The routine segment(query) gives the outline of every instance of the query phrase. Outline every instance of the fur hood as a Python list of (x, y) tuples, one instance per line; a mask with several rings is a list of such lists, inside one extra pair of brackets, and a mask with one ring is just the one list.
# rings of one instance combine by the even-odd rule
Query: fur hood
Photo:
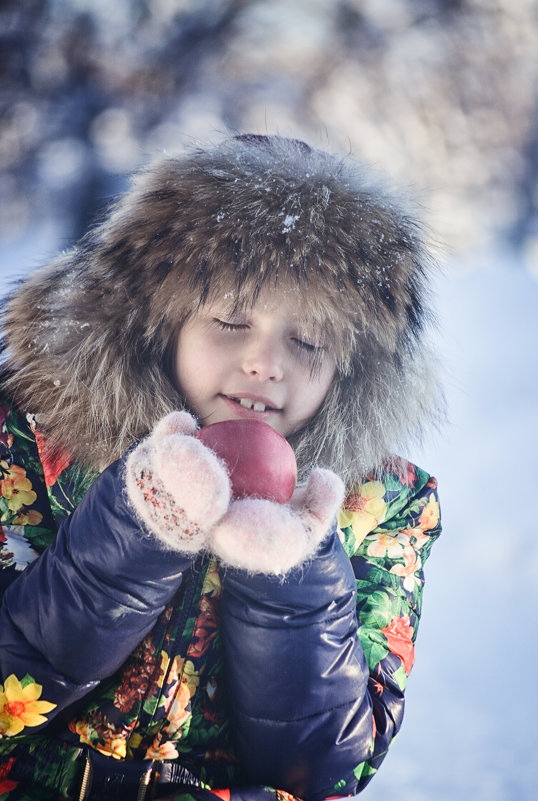
[(25, 280), (6, 302), (3, 324), (8, 389), (20, 405), (34, 412), (53, 449), (63, 448), (84, 465), (99, 470), (117, 458), (136, 440), (146, 435), (163, 415), (186, 404), (172, 381), (170, 368), (178, 329), (199, 304), (231, 292), (237, 305), (251, 304), (263, 286), (279, 286), (300, 292), (304, 317), (317, 319), (338, 359), (338, 374), (321, 409), (306, 428), (290, 437), (303, 476), (316, 464), (332, 468), (348, 481), (380, 467), (390, 454), (408, 445), (442, 405), (434, 361), (424, 340), (430, 320), (428, 297), (430, 260), (423, 243), (420, 227), (393, 196), (353, 159), (332, 156), (295, 140), (244, 134), (214, 147), (163, 159), (136, 175), (129, 191), (113, 207), (105, 219), (70, 250)]

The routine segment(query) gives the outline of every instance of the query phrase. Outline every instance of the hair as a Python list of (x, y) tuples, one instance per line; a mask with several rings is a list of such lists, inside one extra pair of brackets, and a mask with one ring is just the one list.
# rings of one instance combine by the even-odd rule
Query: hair
[(164, 157), (134, 176), (131, 187), (110, 210), (105, 219), (68, 251), (27, 279), (9, 298), (4, 318), (6, 385), (20, 404), (35, 413), (52, 449), (65, 449), (83, 465), (99, 469), (120, 457), (133, 442), (146, 435), (164, 414), (187, 405), (174, 382), (170, 366), (179, 328), (201, 306), (232, 292), (236, 307), (254, 304), (262, 289), (298, 291), (301, 299), (300, 319), (316, 323), (337, 362), (336, 377), (322, 406), (306, 426), (288, 438), (297, 455), (300, 476), (305, 476), (315, 464), (331, 468), (349, 482), (382, 468), (393, 453), (421, 435), (424, 426), (439, 416), (442, 403), (435, 358), (425, 340), (433, 321), (429, 298), (430, 274), (435, 265), (424, 244), (422, 228), (397, 197), (352, 157), (336, 157), (297, 140), (271, 136), (241, 135), (207, 149), (195, 149), (178, 157)]

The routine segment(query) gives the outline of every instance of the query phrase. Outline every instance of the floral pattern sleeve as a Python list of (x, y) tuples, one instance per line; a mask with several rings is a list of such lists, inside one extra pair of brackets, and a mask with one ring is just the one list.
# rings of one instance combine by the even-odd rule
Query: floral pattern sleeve
[(369, 666), (375, 740), (374, 756), (356, 767), (360, 790), (377, 769), (391, 741), (399, 729), (403, 715), (403, 694), (414, 660), (414, 647), (420, 616), (424, 581), (423, 566), (433, 544), (441, 532), (439, 504), (437, 494), (437, 481), (419, 468), (400, 459), (391, 471), (378, 478), (372, 478), (352, 488), (339, 515), (339, 526), (344, 547), (351, 559), (357, 582), (357, 611), (359, 627), (358, 635)]
[[(47, 482), (36, 435), (35, 423), (32, 416), (23, 414), (14, 404), (0, 397), (0, 599), (7, 588), (42, 552), (56, 538), (57, 524), (52, 508)], [(0, 678), (0, 737), (11, 737), (47, 722), (46, 715), (57, 706), (41, 697), (42, 687), (30, 674), (18, 675), (12, 674)], [(55, 480), (69, 463), (65, 461), (56, 472)]]
[(25, 567), (32, 562), (55, 537), (56, 527), (52, 516), (37, 445), (28, 421), (14, 406), (0, 400), (0, 590), (4, 590)]
[(58, 528), (62, 520), (72, 512), (91, 484), (97, 475), (83, 473), (66, 453), (56, 453), (53, 457), (47, 456), (46, 440), (38, 429), (33, 415), (24, 413), (0, 395), (0, 595), (17, 576), (56, 538)]

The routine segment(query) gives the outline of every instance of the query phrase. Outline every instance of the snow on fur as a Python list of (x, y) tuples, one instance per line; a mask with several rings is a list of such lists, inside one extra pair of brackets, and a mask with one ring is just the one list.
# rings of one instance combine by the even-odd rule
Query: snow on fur
[(294, 140), (246, 135), (229, 139), (213, 148), (161, 159), (134, 177), (131, 189), (117, 202), (103, 222), (87, 234), (76, 246), (27, 279), (9, 300), (4, 318), (5, 364), (12, 375), (7, 384), (21, 404), (35, 412), (53, 450), (63, 448), (84, 464), (99, 470), (120, 456), (133, 442), (147, 435), (163, 415), (186, 406), (170, 371), (178, 329), (199, 304), (215, 298), (232, 297), (237, 307), (252, 304), (263, 287), (297, 293), (305, 320), (316, 323), (337, 358), (338, 374), (322, 408), (304, 429), (290, 437), (302, 478), (317, 464), (331, 468), (348, 481), (380, 467), (394, 450), (405, 446), (437, 412), (441, 401), (434, 360), (423, 339), (430, 320), (428, 294), (431, 260), (423, 244), (420, 226), (367, 170), (350, 157), (337, 158)]

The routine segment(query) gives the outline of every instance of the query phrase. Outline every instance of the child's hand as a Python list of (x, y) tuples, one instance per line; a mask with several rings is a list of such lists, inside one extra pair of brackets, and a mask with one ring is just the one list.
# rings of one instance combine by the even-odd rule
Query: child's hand
[(284, 505), (260, 498), (246, 498), (232, 502), (227, 513), (211, 533), (209, 546), (222, 563), (249, 571), (275, 575), (283, 575), (312, 556), (329, 531), (329, 527), (344, 498), (344, 485), (340, 478), (329, 470), (317, 469), (312, 472), (306, 485), (297, 487), (289, 504)]
[(194, 437), (197, 427), (194, 417), (185, 412), (172, 412), (159, 422), (150, 436), (139, 444), (129, 455), (126, 461), (125, 479), (128, 496), (139, 517), (161, 542), (173, 550), (194, 553), (205, 546), (208, 532), (226, 512), (230, 503), (231, 489), (228, 473), (224, 464), (215, 454)]

